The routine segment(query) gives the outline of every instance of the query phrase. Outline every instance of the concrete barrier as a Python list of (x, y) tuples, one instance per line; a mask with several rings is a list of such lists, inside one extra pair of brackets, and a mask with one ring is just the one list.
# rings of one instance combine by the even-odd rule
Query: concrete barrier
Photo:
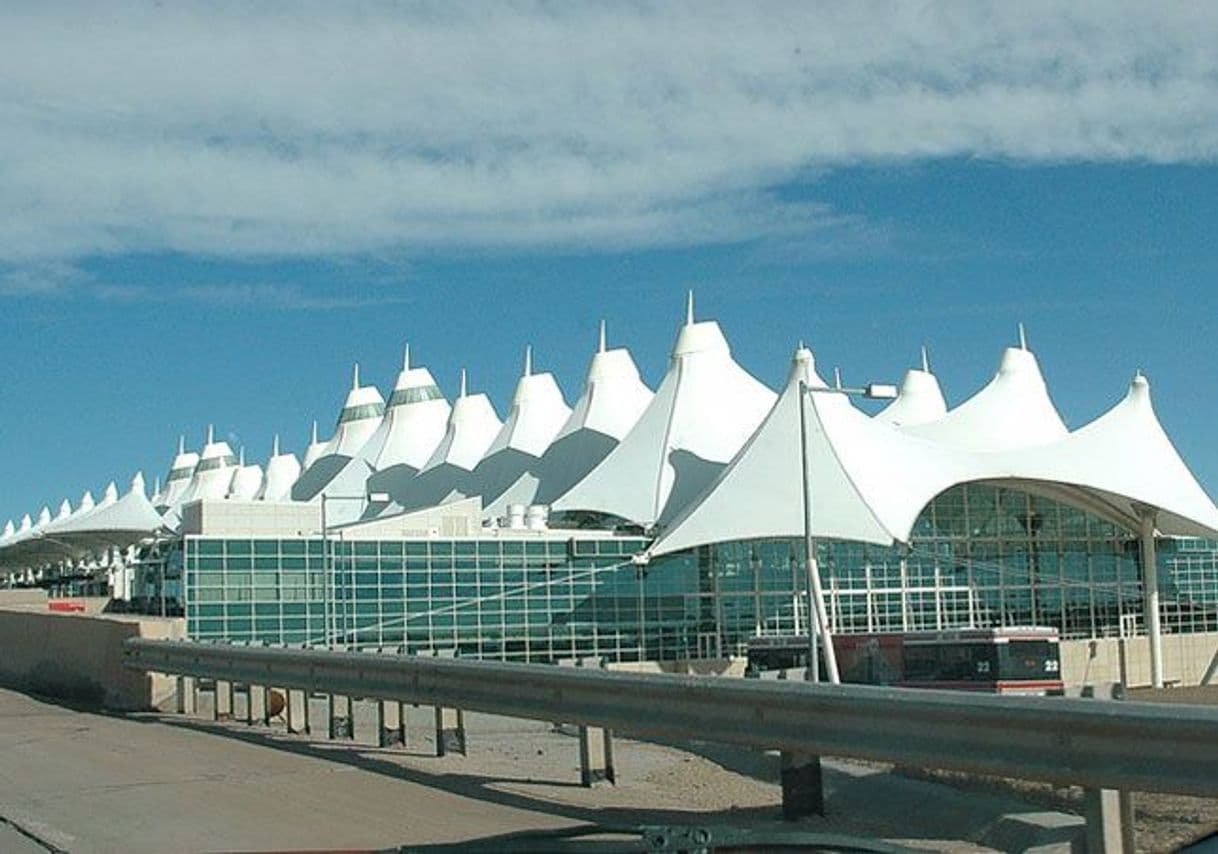
[(70, 702), (101, 705), (117, 710), (172, 709), (176, 704), (175, 679), (134, 672), (123, 666), (122, 644), (127, 638), (179, 639), (185, 636), (184, 620), (128, 616), (61, 613), (13, 608), (0, 611), (0, 684), (22, 691)]
[[(1107, 683), (1119, 683), (1134, 687), (1150, 685), (1149, 646), (1146, 636), (1127, 638), (1109, 638), (1093, 640), (1070, 640), (1061, 642), (1061, 672), (1066, 686), (1101, 685)], [(1186, 686), (1201, 684), (1218, 651), (1218, 633), (1186, 633), (1163, 635), (1164, 677), (1166, 682)]]

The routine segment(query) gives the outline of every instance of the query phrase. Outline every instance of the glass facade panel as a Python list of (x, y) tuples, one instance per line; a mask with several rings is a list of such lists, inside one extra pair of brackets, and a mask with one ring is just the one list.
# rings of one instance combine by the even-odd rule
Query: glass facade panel
[[(808, 628), (802, 541), (781, 539), (716, 544), (634, 566), (629, 558), (647, 546), (645, 538), (606, 535), (598, 538), (412, 540), (376, 542), (330, 542), (328, 560), (321, 541), (186, 538), (169, 574), (183, 591), (189, 635), (199, 639), (362, 647), (403, 646), (413, 653), (455, 648), (460, 655), (549, 662), (578, 654), (621, 660), (715, 657), (740, 654), (751, 636), (802, 633)], [(818, 542), (818, 558), (830, 621), (838, 632), (887, 632), (1032, 624), (1058, 628), (1064, 638), (1101, 637), (1141, 631), (1142, 586), (1137, 538), (1110, 523), (1043, 497), (989, 485), (971, 484), (944, 492), (923, 510), (910, 545), (887, 547), (840, 541)], [(1168, 631), (1218, 631), (1218, 543), (1181, 539), (1158, 544), (1164, 625)]]

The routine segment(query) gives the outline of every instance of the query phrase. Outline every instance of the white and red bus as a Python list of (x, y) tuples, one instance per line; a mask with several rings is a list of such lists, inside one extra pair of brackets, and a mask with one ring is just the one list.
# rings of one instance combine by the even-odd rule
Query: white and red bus
[[(1064, 688), (1060, 673), (1059, 636), (1056, 629), (1036, 627), (1015, 627), (869, 634), (838, 634), (833, 640), (842, 682), (976, 691), (1005, 694), (1062, 694)], [(807, 638), (803, 636), (752, 637), (748, 643), (749, 668), (752, 672), (806, 666)]]

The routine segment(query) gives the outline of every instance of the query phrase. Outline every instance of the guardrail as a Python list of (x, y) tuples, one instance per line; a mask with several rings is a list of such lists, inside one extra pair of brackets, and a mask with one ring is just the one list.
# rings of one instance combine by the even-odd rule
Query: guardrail
[(854, 757), (911, 765), (1078, 785), (1093, 790), (1121, 790), (1218, 796), (1218, 709), (1082, 699), (977, 695), (960, 692), (631, 673), (554, 666), (300, 649), (226, 646), (134, 639), (125, 642), (126, 666), (140, 670), (482, 712), (531, 719), (558, 721), (643, 736), (728, 743), (798, 755)]

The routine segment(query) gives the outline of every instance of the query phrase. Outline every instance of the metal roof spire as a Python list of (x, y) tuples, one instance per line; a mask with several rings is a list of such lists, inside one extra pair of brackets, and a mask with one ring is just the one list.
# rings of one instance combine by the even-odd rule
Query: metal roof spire
[(311, 444), (317, 444), (318, 440), (318, 422), (315, 418), (312, 423), (311, 440)]
[(463, 398), (467, 396), (467, 373), (466, 368), (462, 367), (460, 374), (460, 384), (459, 397)]
[(353, 368), (352, 390), (360, 389), (360, 370), (359, 363), (355, 361)]
[(214, 424), (209, 424), (207, 428), (206, 441), (207, 444), (214, 444)]
[(598, 352), (605, 353), (607, 346), (606, 323), (604, 319), (601, 319), (599, 327)]
[(243, 445), (239, 447), (239, 466), (245, 467), (245, 450)]
[(924, 344), (921, 348), (921, 359), (923, 372), (929, 373), (930, 371), (928, 352), (928, 347)]
[(177, 453), (180, 455), (185, 452), (185, 439), (184, 435), (180, 435), (179, 438), (178, 449)]
[(403, 363), (403, 370), (405, 371), (410, 369), (410, 345), (408, 341), (404, 346)]
[(1027, 342), (1024, 324), (1021, 321), (1018, 325), (1019, 342), (1021, 350), (1027, 350)]
[(523, 376), (532, 376), (532, 345), (526, 345)]
[(841, 389), (842, 387), (840, 367), (835, 366), (834, 371), (834, 387), (837, 389)]
[(273, 437), (272, 456), (280, 456), (280, 437), (278, 433), (275, 433)]
[(695, 321), (694, 308), (694, 293), (693, 289), (689, 289), (687, 295), (686, 318), (686, 325), (693, 325)]

